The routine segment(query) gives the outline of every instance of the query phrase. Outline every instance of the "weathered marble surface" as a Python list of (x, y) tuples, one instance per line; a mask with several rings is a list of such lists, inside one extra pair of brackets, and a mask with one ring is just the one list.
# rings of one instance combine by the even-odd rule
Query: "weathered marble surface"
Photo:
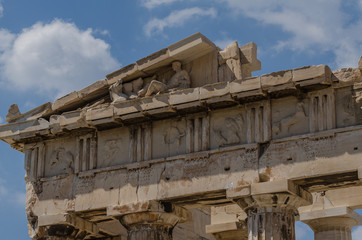
[[(339, 69), (333, 72), (326, 65), (310, 66), (252, 77), (250, 72), (261, 69), (256, 54), (256, 46), (253, 42), (240, 47), (236, 42), (221, 50), (201, 34), (196, 34), (106, 76), (107, 78), (23, 114), (13, 104), (7, 117), (8, 124), (0, 126), (0, 138), (25, 154), (27, 193), (26, 209), (29, 222), (29, 234), (34, 239), (89, 239), (93, 238), (122, 239), (131, 239), (170, 239), (173, 231), (175, 239), (242, 239), (249, 235), (249, 239), (294, 239), (294, 212), (316, 214), (332, 207), (314, 208), (320, 203), (311, 197), (322, 192), (335, 207), (357, 208), (362, 206), (362, 197), (357, 194), (362, 177), (362, 73), (362, 59), (358, 68)], [(165, 85), (165, 89), (146, 94), (154, 80)], [(304, 217), (305, 221), (313, 225), (311, 218)], [(177, 83), (171, 86), (166, 85), (169, 81)], [(131, 227), (128, 218), (135, 222)], [(273, 227), (272, 222), (281, 223)], [(349, 234), (348, 225), (344, 231)]]

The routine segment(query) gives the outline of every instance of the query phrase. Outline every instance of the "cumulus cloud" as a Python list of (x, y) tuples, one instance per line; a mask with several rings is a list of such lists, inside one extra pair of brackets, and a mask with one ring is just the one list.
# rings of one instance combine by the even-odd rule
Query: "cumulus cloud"
[(86, 86), (91, 83), (103, 78), (108, 73), (119, 67), (119, 63), (110, 55), (110, 46), (104, 41), (93, 36), (92, 29), (82, 30), (78, 29), (76, 25), (58, 20), (54, 20), (53, 22), (46, 24), (40, 22), (16, 35), (10, 33), (6, 30), (0, 30), (0, 40), (5, 38), (4, 42), (0, 41), (0, 73), (6, 84), (16, 89), (23, 91), (33, 91), (50, 96), (60, 96), (72, 91)]
[(179, 0), (142, 0), (142, 2), (141, 2), (143, 6), (149, 9), (152, 9), (161, 5), (168, 4), (170, 4), (177, 1), (181, 1)]
[(163, 32), (164, 28), (167, 28), (183, 26), (185, 22), (191, 19), (202, 16), (215, 17), (216, 17), (217, 13), (215, 9), (213, 8), (206, 9), (202, 9), (198, 7), (192, 7), (194, 8), (189, 8), (181, 10), (174, 11), (172, 12), (166, 17), (162, 19), (156, 18), (151, 19), (144, 27), (144, 31), (146, 35), (146, 36), (150, 37), (152, 34), (161, 33)]
[[(278, 0), (267, 0), (245, 1), (241, 4), (239, 0), (224, 0), (230, 8), (238, 14), (252, 18), (266, 25), (275, 25), (280, 27), (286, 32), (290, 33), (291, 37), (284, 41), (280, 41), (276, 47), (280, 49), (287, 48), (298, 51), (311, 51), (315, 52), (322, 51), (331, 51), (336, 55), (335, 62), (338, 67), (356, 66), (359, 58), (362, 52), (362, 8), (357, 20), (351, 21), (352, 17), (342, 10), (343, 0), (310, 0), (300, 1)], [(356, 3), (356, 9), (359, 9)]]
[(15, 38), (15, 35), (10, 32), (6, 29), (0, 29), (0, 53), (10, 48), (12, 43)]
[(237, 41), (229, 38), (225, 38), (223, 39), (215, 40), (214, 42), (216, 46), (220, 47), (221, 49), (225, 49), (225, 47), (226, 47), (233, 42), (235, 41)]

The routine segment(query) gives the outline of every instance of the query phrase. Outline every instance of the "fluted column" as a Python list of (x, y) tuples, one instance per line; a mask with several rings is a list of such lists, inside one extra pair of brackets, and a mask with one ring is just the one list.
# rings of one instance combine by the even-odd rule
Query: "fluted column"
[(133, 213), (125, 215), (120, 218), (120, 222), (127, 228), (128, 232), (128, 240), (144, 240), (148, 239), (153, 240), (172, 240), (172, 231), (175, 226), (179, 221), (180, 219), (177, 215), (173, 213), (157, 212), (140, 212), (138, 213)]
[(279, 193), (277, 194), (264, 194), (247, 197), (239, 200), (238, 203), (246, 212), (248, 216), (247, 220), (248, 230), (248, 240), (267, 240), (271, 239), (276, 240), (295, 240), (295, 229), (294, 224), (295, 220), (294, 216), (298, 206), (299, 197), (289, 194)]
[(333, 208), (304, 212), (300, 213), (300, 220), (307, 224), (311, 227), (314, 232), (315, 240), (322, 240), (326, 239), (331, 240), (352, 240), (351, 231), (353, 227), (357, 225), (361, 225), (362, 221), (362, 217), (357, 213), (350, 209), (346, 207), (337, 207)]
[(188, 212), (182, 208), (173, 205), (169, 203), (154, 201), (147, 201), (145, 202), (141, 202), (129, 204), (110, 207), (107, 209), (107, 213), (110, 217), (112, 215), (117, 218), (120, 222), (128, 231), (128, 240), (172, 240), (172, 232), (177, 223), (185, 221), (188, 217)]
[(295, 240), (295, 217), (298, 207), (311, 204), (312, 200), (311, 194), (307, 192), (289, 180), (280, 180), (276, 181), (259, 183), (252, 184), (248, 186), (231, 189), (227, 190), (227, 196), (239, 205), (247, 214), (248, 240)]

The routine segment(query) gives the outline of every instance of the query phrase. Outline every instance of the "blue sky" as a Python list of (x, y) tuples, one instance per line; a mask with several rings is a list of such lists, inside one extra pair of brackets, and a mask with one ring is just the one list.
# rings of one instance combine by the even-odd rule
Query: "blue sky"
[[(23, 0), (0, 0), (0, 124), (4, 124), (4, 120), (9, 106), (13, 103), (17, 103), (22, 113), (45, 102), (51, 101), (71, 91), (80, 89), (98, 80), (103, 79), (105, 75), (199, 31), (222, 48), (232, 41), (238, 41), (241, 46), (253, 40), (258, 46), (258, 56), (262, 63), (262, 70), (252, 74), (257, 75), (309, 65), (328, 64), (333, 70), (344, 67), (356, 67), (362, 51), (362, 0), (255, 0), (251, 1), (235, 0), (143, 0), (128, 1), (110, 0), (105, 1), (93, 0), (65, 0), (59, 1), (39, 0), (35, 1)], [(11, 149), (6, 143), (0, 143), (0, 212), (2, 216), (0, 222), (2, 238), (9, 240), (28, 239), (24, 206), (25, 194), (23, 154)], [(312, 239), (313, 234), (305, 224), (297, 223), (297, 240)], [(362, 239), (356, 236), (362, 235), (362, 229), (358, 229), (355, 233), (354, 239)]]

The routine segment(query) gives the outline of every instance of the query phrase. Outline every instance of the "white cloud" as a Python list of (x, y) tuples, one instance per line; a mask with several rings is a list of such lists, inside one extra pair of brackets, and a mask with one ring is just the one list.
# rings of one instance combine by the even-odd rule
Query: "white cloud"
[(233, 42), (237, 40), (233, 40), (229, 38), (223, 38), (225, 39), (221, 39), (214, 41), (215, 45), (221, 48), (221, 49), (225, 49), (225, 47), (226, 47)]
[(170, 4), (177, 1), (181, 1), (179, 0), (142, 0), (142, 2), (141, 2), (143, 6), (149, 9), (152, 9), (161, 5), (166, 4)]
[(10, 48), (15, 38), (15, 35), (9, 32), (8, 30), (4, 29), (0, 29), (0, 53)]
[(48, 24), (38, 23), (29, 28), (25, 29), (18, 35), (11, 34), (5, 30), (0, 31), (0, 39), (7, 39), (6, 44), (0, 44), (0, 49), (2, 46), (3, 52), (0, 57), (1, 75), (12, 89), (24, 91), (33, 91), (50, 96), (60, 96), (72, 91), (86, 86), (89, 84), (105, 77), (105, 75), (119, 67), (119, 63), (110, 55), (110, 47), (107, 43), (100, 39), (95, 38), (91, 28), (85, 31), (78, 29), (76, 25), (59, 20), (55, 20)]
[(146, 36), (150, 37), (152, 34), (161, 33), (163, 32), (164, 28), (176, 27), (183, 26), (185, 22), (189, 20), (199, 16), (203, 16), (216, 17), (217, 13), (215, 9), (214, 8), (204, 9), (203, 9), (196, 7), (192, 8), (189, 8), (181, 10), (171, 12), (170, 15), (162, 19), (156, 18), (151, 19), (144, 27), (144, 31), (146, 35)]
[(335, 55), (335, 62), (338, 67), (356, 66), (360, 55), (362, 54), (362, 12), (357, 16), (357, 20), (350, 22), (352, 17), (342, 10), (341, 5), (343, 4), (342, 0), (310, 0), (300, 1), (278, 0), (267, 0), (245, 1), (241, 4), (239, 0), (224, 0), (235, 13), (252, 18), (266, 25), (275, 25), (280, 27), (286, 32), (290, 33), (291, 37), (284, 41), (280, 41), (276, 47), (279, 48), (288, 48), (297, 51), (309, 51), (317, 53), (321, 51), (332, 51)]
[(362, 226), (357, 226), (359, 227), (355, 227), (352, 232), (352, 239), (355, 240), (362, 240)]

